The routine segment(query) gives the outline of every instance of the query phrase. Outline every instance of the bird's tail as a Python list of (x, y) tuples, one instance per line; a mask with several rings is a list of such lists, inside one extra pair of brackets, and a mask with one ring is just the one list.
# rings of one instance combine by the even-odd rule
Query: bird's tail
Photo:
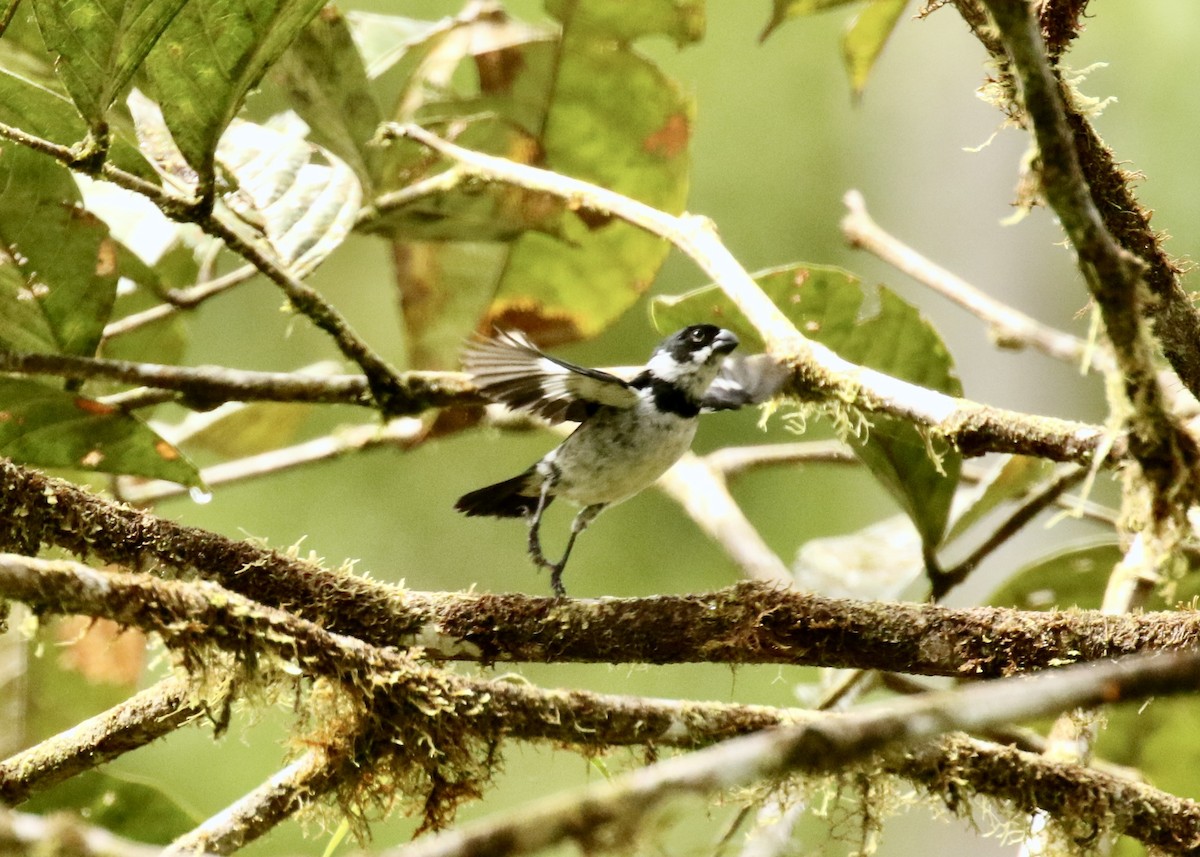
[[(523, 517), (533, 513), (538, 506), (538, 494), (530, 495), (530, 477), (534, 474), (531, 468), (516, 477), (472, 491), (459, 498), (455, 504), (455, 509), (469, 516)], [(546, 507), (553, 498), (547, 497)]]

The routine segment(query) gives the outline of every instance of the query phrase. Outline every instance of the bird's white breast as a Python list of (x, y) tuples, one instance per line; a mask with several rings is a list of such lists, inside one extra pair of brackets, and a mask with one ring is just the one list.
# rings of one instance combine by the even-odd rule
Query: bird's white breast
[(561, 474), (554, 493), (581, 505), (610, 504), (625, 500), (649, 486), (689, 449), (697, 428), (696, 420), (661, 411), (655, 407), (650, 392), (642, 391), (639, 403), (632, 409), (602, 408), (545, 458), (542, 465), (553, 464)]

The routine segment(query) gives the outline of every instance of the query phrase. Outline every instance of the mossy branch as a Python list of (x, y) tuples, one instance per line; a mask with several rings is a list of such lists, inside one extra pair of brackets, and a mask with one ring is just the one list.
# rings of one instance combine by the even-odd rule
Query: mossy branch
[(940, 675), (994, 676), (1042, 668), (1054, 662), (1108, 658), (1130, 652), (1193, 645), (1200, 627), (1194, 613), (1156, 613), (1119, 617), (1084, 611), (1039, 613), (995, 608), (956, 610), (930, 605), (850, 601), (748, 584), (709, 594), (598, 601), (566, 601), (513, 594), (508, 595), (412, 592), (197, 528), (187, 527), (100, 497), (64, 481), (0, 460), (0, 548), (30, 555), (49, 545), (133, 569), (153, 567), (166, 576), (197, 574), (241, 595), (374, 645), (420, 645), (432, 657), (494, 661), (701, 662), (814, 664)]
[[(1067, 668), (1033, 678), (1010, 679), (871, 706), (849, 713), (739, 738), (569, 793), (533, 802), (520, 810), (485, 819), (384, 853), (389, 857), (464, 857), (481, 854), (500, 857), (529, 853), (570, 841), (585, 848), (623, 841), (623, 833), (640, 827), (649, 816), (688, 796), (708, 796), (754, 782), (771, 781), (790, 774), (842, 773), (869, 762), (876, 754), (898, 752), (955, 730), (974, 730), (1078, 707), (1165, 693), (1194, 691), (1200, 678), (1200, 654), (1194, 651)], [(1105, 830), (1111, 816), (1090, 819), (1097, 832)], [(1195, 806), (1181, 817), (1181, 825), (1195, 817)]]
[(31, 795), (163, 737), (199, 715), (200, 708), (190, 703), (188, 697), (188, 683), (184, 678), (172, 677), (163, 680), (108, 710), (7, 759), (0, 762), (0, 802), (10, 806), (18, 805)]
[[(1070, 124), (1061, 83), (1049, 62), (1031, 4), (1025, 0), (984, 0), (998, 27), (1015, 75), (1020, 81), (1024, 108), (1038, 145), (1038, 168), (1044, 193), (1076, 251), (1081, 272), (1097, 304), (1133, 411), (1130, 420), (1130, 454), (1137, 460), (1153, 491), (1152, 514), (1156, 522), (1179, 522), (1194, 493), (1196, 463), (1200, 457), (1195, 441), (1181, 428), (1167, 408), (1154, 365), (1155, 348), (1143, 319), (1155, 303), (1145, 285), (1147, 265), (1140, 257), (1117, 241), (1106, 223), (1081, 166), (1081, 154)], [(1200, 335), (1200, 319), (1188, 302), (1194, 320), (1187, 348), (1194, 356)]]

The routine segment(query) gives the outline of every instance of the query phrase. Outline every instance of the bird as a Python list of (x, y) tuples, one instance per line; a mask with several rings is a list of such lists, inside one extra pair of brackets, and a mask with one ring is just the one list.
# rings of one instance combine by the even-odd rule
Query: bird
[[(607, 371), (580, 366), (539, 351), (521, 332), (497, 329), (491, 337), (475, 339), (464, 352), (463, 367), (484, 397), (555, 423), (570, 421), (580, 424), (564, 441), (519, 475), (472, 491), (459, 498), (454, 508), (468, 516), (525, 517), (529, 526), (528, 551), (536, 567), (548, 569), (554, 595), (566, 597), (561, 575), (578, 537), (604, 509), (632, 497), (653, 483), (690, 448), (701, 412), (736, 408), (762, 398), (764, 394), (745, 381), (745, 373), (730, 372), (720, 378), (727, 357), (740, 343), (735, 333), (711, 324), (693, 324), (676, 332), (657, 345), (646, 365), (629, 380)], [(542, 550), (539, 532), (543, 514), (557, 496), (582, 507), (573, 520), (564, 553), (557, 562), (548, 561)]]

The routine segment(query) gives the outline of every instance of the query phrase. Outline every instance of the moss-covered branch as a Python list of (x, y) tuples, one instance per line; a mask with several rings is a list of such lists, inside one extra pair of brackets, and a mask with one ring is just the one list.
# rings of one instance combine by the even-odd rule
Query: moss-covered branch
[(0, 762), (0, 801), (13, 807), (35, 793), (163, 737), (197, 716), (201, 710), (188, 702), (186, 680), (173, 677), (164, 680), (110, 709), (7, 759)]
[(567, 601), (518, 595), (409, 592), (369, 578), (330, 570), (247, 541), (237, 541), (109, 501), (71, 484), (0, 460), (0, 548), (30, 555), (49, 545), (131, 568), (154, 568), (166, 576), (198, 574), (264, 605), (280, 608), (336, 632), (376, 645), (422, 645), (430, 656), (491, 661), (702, 662), (815, 664), (939, 675), (994, 676), (1038, 669), (1063, 661), (1104, 659), (1132, 652), (1194, 645), (1200, 622), (1195, 613), (1155, 613), (1117, 617), (1091, 612), (1027, 612), (994, 608), (955, 610), (929, 605), (849, 601), (748, 584), (707, 594), (596, 601)]

